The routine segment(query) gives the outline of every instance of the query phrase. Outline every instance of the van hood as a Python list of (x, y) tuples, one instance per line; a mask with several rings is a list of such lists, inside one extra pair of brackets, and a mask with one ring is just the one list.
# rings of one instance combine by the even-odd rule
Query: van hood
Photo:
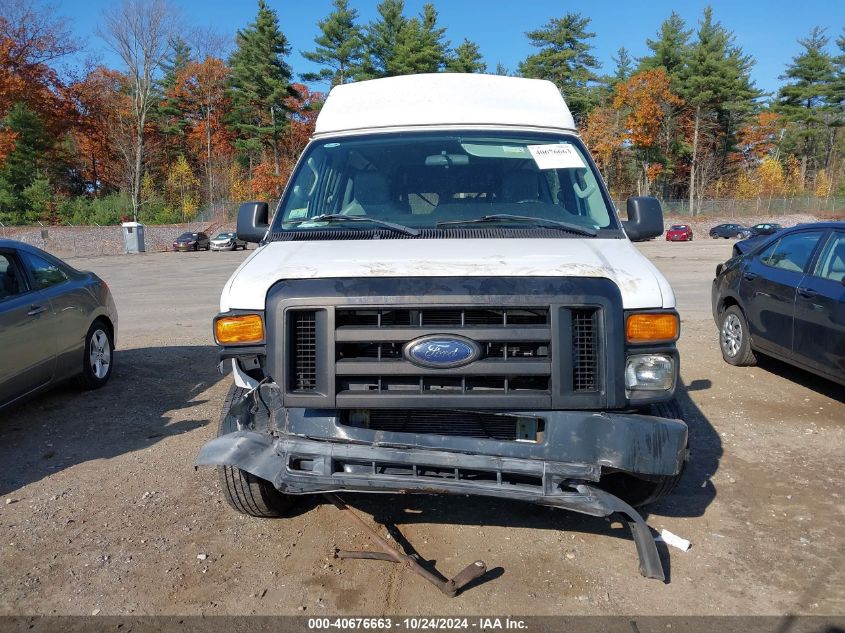
[(235, 272), (224, 287), (220, 307), (222, 312), (234, 309), (263, 310), (268, 289), (279, 280), (298, 279), (395, 277), (597, 277), (613, 280), (620, 289), (625, 309), (675, 308), (675, 299), (671, 287), (654, 265), (627, 239), (568, 238), (564, 239), (481, 239), (407, 240), (403, 239), (322, 241), (273, 241), (254, 251)]

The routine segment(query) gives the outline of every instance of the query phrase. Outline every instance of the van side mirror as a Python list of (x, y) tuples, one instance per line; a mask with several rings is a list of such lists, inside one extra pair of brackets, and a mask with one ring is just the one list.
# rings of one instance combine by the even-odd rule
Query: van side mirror
[(647, 196), (628, 198), (626, 203), (628, 220), (623, 222), (623, 226), (629, 238), (633, 241), (642, 241), (663, 235), (663, 216), (660, 203), (655, 197)]
[(238, 238), (247, 242), (259, 243), (263, 239), (269, 229), (268, 210), (268, 203), (253, 201), (241, 204), (239, 208), (237, 220), (237, 234)]

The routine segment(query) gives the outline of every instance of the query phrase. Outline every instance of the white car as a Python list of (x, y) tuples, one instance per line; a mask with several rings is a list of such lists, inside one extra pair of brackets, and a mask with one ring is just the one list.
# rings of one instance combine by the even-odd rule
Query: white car
[(246, 250), (247, 248), (247, 242), (238, 238), (237, 234), (234, 232), (222, 232), (210, 240), (210, 249), (215, 251), (228, 250), (233, 251), (239, 248)]
[(664, 578), (650, 530), (634, 508), (667, 495), (680, 480), (687, 453), (687, 429), (674, 398), (678, 369), (679, 322), (673, 291), (661, 273), (630, 242), (663, 234), (661, 207), (654, 197), (627, 200), (628, 221), (622, 223), (558, 89), (547, 81), (471, 74), (434, 74), (393, 77), (333, 87), (271, 222), (266, 203), (247, 203), (239, 212), (238, 237), (262, 244), (234, 273), (223, 290), (214, 332), (223, 359), (231, 359), (235, 380), (224, 408), (219, 437), (202, 448), (197, 464), (218, 464), (226, 497), (234, 508), (257, 517), (282, 515), (298, 495), (332, 491), (433, 492), (508, 497), (595, 515), (624, 514), (635, 536), (644, 576)]

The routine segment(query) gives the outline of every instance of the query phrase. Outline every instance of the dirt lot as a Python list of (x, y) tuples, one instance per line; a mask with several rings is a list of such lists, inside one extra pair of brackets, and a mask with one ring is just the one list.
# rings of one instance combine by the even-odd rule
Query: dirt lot
[(670, 578), (667, 584), (641, 578), (628, 530), (605, 520), (505, 501), (421, 496), (346, 496), (360, 512), (392, 527), (394, 538), (406, 538), (424, 558), (450, 576), (472, 560), (484, 559), (492, 570), (486, 581), (452, 600), (398, 566), (380, 562), (329, 560), (332, 547), (355, 549), (367, 546), (366, 538), (340, 518), (335, 508), (311, 500), (285, 521), (242, 517), (225, 506), (213, 469), (194, 470), (191, 464), (200, 446), (212, 437), (230, 378), (218, 375), (209, 326), (223, 284), (244, 253), (163, 254), (75, 259), (73, 265), (98, 272), (111, 286), (121, 316), (114, 380), (102, 391), (83, 394), (68, 386), (0, 416), (0, 614), (473, 614), (841, 614), (845, 612), (845, 479), (842, 464), (845, 429), (845, 396), (835, 386), (771, 361), (757, 368), (733, 368), (721, 362), (710, 312), (709, 292), (715, 264), (728, 256), (731, 242), (703, 240), (690, 243), (650, 242), (642, 248), (673, 282), (683, 320), (681, 400), (691, 427), (692, 462), (680, 489), (646, 516), (652, 528), (666, 528), (693, 541), (691, 551), (668, 551)]

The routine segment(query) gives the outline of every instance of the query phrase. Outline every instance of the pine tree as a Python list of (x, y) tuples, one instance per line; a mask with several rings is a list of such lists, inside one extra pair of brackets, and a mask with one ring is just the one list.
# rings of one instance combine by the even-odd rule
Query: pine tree
[[(753, 86), (750, 76), (753, 60), (734, 45), (734, 36), (718, 22), (713, 22), (712, 9), (707, 6), (697, 34), (697, 41), (690, 47), (687, 62), (680, 72), (680, 94), (692, 111), (693, 121), (693, 133), (689, 185), (689, 202), (691, 211), (696, 209), (696, 197), (701, 200), (706, 184), (700, 164), (703, 123), (707, 123), (710, 151), (722, 157), (715, 162), (724, 166), (724, 160), (732, 146), (732, 136), (744, 121), (743, 117), (753, 112), (754, 102), (762, 93)], [(715, 141), (721, 137), (721, 149), (715, 150)]]
[(305, 73), (301, 77), (306, 81), (328, 81), (332, 86), (345, 83), (351, 79), (352, 71), (361, 64), (363, 57), (363, 37), (359, 26), (355, 22), (358, 17), (358, 10), (348, 7), (348, 0), (333, 0), (334, 11), (317, 23), (321, 33), (313, 39), (317, 47), (311, 52), (301, 52), (304, 58), (323, 67), (317, 72)]
[(404, 7), (404, 0), (382, 0), (377, 9), (379, 18), (365, 26), (364, 37), (365, 53), (363, 63), (355, 74), (356, 79), (369, 79), (396, 75), (396, 50), (408, 21), (403, 15)]
[(185, 130), (187, 123), (183, 114), (179, 98), (174, 93), (180, 76), (193, 58), (190, 46), (180, 36), (175, 36), (169, 41), (170, 52), (161, 65), (163, 76), (159, 82), (160, 102), (150, 115), (157, 123), (158, 129), (167, 140), (165, 144), (165, 162), (170, 163), (170, 157), (183, 152), (185, 148)]
[(615, 65), (614, 74), (602, 76), (599, 81), (599, 84), (595, 90), (596, 102), (602, 106), (607, 106), (613, 99), (616, 86), (625, 81), (633, 74), (633, 61), (627, 49), (623, 46), (618, 49), (616, 56), (611, 58)]
[(232, 102), (232, 122), (240, 137), (235, 143), (239, 150), (250, 153), (261, 147), (273, 151), (274, 173), (279, 174), (279, 141), (286, 125), (287, 109), (285, 99), (296, 94), (291, 85), (291, 70), (284, 58), (290, 54), (289, 42), (280, 29), (278, 17), (275, 11), (267, 7), (265, 0), (258, 0), (258, 11), (255, 22), (237, 33), (235, 50), (231, 56), (230, 95)]
[(510, 72), (506, 66), (500, 62), (497, 62), (497, 64), (493, 74), (501, 76), (510, 76)]
[(667, 19), (663, 22), (657, 35), (657, 39), (647, 39), (646, 43), (653, 54), (640, 59), (639, 70), (648, 70), (660, 67), (664, 68), (672, 81), (672, 89), (678, 91), (678, 83), (689, 52), (689, 39), (693, 33), (693, 29), (687, 29), (684, 21), (674, 10)]
[(446, 71), (458, 73), (482, 73), (486, 72), (486, 65), (483, 60), (479, 47), (476, 43), (464, 38), (463, 42), (455, 49), (453, 54), (446, 60)]
[(2, 127), (15, 135), (15, 144), (14, 149), (6, 158), (2, 168), (2, 177), (11, 188), (18, 195), (35, 180), (42, 176), (42, 172), (45, 168), (45, 155), (52, 144), (41, 118), (26, 105), (19, 102), (11, 108), (2, 123)]
[(823, 28), (814, 27), (809, 36), (798, 41), (804, 49), (792, 62), (780, 79), (787, 81), (779, 91), (775, 110), (791, 123), (787, 145), (793, 144), (801, 161), (801, 178), (805, 183), (809, 164), (825, 166), (828, 161), (827, 156), (820, 156), (825, 140), (826, 126), (834, 120), (837, 101), (836, 90), (837, 76), (835, 60), (827, 51), (829, 40)]
[(633, 61), (627, 49), (623, 46), (618, 49), (617, 56), (612, 58), (612, 60), (616, 66), (613, 77), (613, 83), (615, 84), (628, 79), (633, 73)]
[(599, 79), (595, 72), (599, 67), (599, 62), (592, 53), (593, 46), (588, 41), (596, 35), (586, 30), (592, 20), (577, 13), (568, 13), (562, 18), (553, 18), (544, 27), (527, 33), (532, 45), (540, 49), (538, 53), (528, 56), (519, 66), (519, 74), (525, 77), (537, 78), (550, 80), (559, 87), (576, 119), (584, 119), (597, 100), (591, 85)]
[(444, 38), (446, 29), (437, 25), (438, 14), (433, 4), (425, 4), (421, 15), (406, 21), (404, 26), (399, 32), (391, 74), (437, 73), (445, 66), (449, 44)]

